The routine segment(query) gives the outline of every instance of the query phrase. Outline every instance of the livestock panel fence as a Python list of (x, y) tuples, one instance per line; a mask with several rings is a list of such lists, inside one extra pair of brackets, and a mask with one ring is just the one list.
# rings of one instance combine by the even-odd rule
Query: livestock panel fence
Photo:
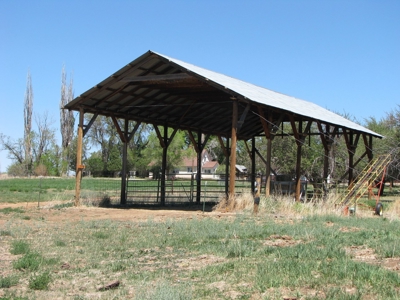
[[(174, 174), (166, 175), (165, 186), (165, 204), (182, 203), (189, 203), (196, 202), (197, 192), (197, 185), (196, 174), (187, 175), (186, 177), (182, 176), (179, 177)], [(161, 182), (160, 178), (156, 179), (143, 179), (129, 178), (127, 181), (127, 186), (126, 190), (127, 196), (127, 203), (138, 204), (160, 203), (161, 199)], [(211, 178), (206, 177), (209, 174), (204, 174), (204, 178), (201, 179), (200, 198), (200, 202), (207, 202), (218, 203), (225, 195), (225, 178), (222, 176), (215, 176)], [(251, 193), (251, 184), (250, 180), (244, 179), (237, 179), (235, 182), (235, 194), (241, 194), (246, 192)]]

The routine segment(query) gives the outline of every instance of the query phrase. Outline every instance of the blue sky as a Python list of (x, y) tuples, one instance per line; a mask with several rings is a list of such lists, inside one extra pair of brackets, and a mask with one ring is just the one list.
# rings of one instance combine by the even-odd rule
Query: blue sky
[[(31, 73), (34, 96), (34, 115), (42, 115), (47, 111), (52, 118), (59, 138), (59, 105), (62, 67), (65, 63), (68, 79), (73, 72), (75, 97), (81, 94), (145, 52), (151, 50), (282, 93), (309, 101), (336, 112), (349, 114), (362, 123), (371, 116), (380, 119), (400, 104), (400, 0), (373, 1), (369, 0), (250, 0), (242, 1), (214, 0), (188, 1), (180, 0), (162, 1), (148, 0), (112, 1), (100, 0), (38, 1), (0, 0), (0, 132), (15, 139), (23, 138), (23, 105), (28, 69)], [(0, 151), (0, 168), (3, 173), (10, 163), (6, 151)]]

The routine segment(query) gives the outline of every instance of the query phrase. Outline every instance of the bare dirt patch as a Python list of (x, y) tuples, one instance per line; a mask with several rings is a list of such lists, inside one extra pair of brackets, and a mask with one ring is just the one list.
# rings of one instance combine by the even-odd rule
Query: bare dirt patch
[(286, 235), (272, 235), (267, 238), (267, 240), (262, 244), (266, 246), (283, 247), (293, 246), (298, 244), (302, 242), (301, 240), (297, 240), (293, 239), (293, 237)]
[[(32, 220), (39, 218), (55, 224), (57, 223), (72, 222), (95, 220), (101, 220), (130, 221), (141, 221), (152, 220), (156, 222), (162, 222), (171, 219), (177, 220), (182, 219), (188, 219), (208, 217), (219, 218), (234, 217), (236, 213), (209, 211), (203, 212), (200, 207), (191, 207), (183, 208), (179, 207), (151, 208), (110, 208), (90, 207), (84, 206), (55, 209), (56, 205), (66, 203), (64, 202), (51, 201), (53, 202), (43, 202), (39, 204), (31, 202), (27, 203), (9, 204), (0, 203), (0, 210), (7, 207), (14, 208), (21, 208), (30, 216)], [(6, 223), (9, 215), (3, 214), (0, 219), (0, 226)], [(29, 223), (29, 220), (24, 221)]]
[(369, 264), (378, 265), (388, 270), (393, 271), (400, 273), (400, 258), (380, 258), (376, 255), (374, 250), (370, 248), (363, 246), (352, 246), (345, 249), (346, 253), (352, 256), (354, 260), (364, 262)]

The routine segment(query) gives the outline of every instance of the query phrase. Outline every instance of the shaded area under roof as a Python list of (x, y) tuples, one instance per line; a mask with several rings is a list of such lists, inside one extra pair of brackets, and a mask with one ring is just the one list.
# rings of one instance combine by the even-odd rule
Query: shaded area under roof
[(143, 122), (158, 125), (167, 125), (174, 128), (198, 131), (205, 133), (229, 137), (231, 133), (232, 121), (232, 101), (236, 98), (239, 102), (239, 118), (243, 118), (242, 126), (238, 132), (238, 139), (246, 140), (256, 136), (263, 135), (265, 131), (260, 120), (260, 112), (270, 124), (277, 122), (302, 121), (315, 121), (321, 124), (335, 127), (338, 134), (348, 130), (381, 138), (382, 136), (364, 127), (313, 103), (282, 94), (215, 72), (151, 51), (148, 51), (106, 79), (67, 104), (65, 108), (72, 110), (78, 110), (83, 109), (85, 113), (97, 113), (101, 115)]

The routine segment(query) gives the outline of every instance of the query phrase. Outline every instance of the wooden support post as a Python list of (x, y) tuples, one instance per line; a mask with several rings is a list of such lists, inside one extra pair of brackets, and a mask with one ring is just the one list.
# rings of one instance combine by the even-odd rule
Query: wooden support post
[[(297, 148), (296, 163), (296, 171), (295, 192), (295, 201), (298, 202), (301, 200), (301, 172), (300, 174), (301, 168), (301, 151), (303, 143), (304, 143), (305, 137), (303, 134), (302, 121), (299, 121), (299, 129), (297, 130), (296, 126), (295, 121), (292, 115), (289, 115), (294, 136), (296, 139)], [(309, 122), (307, 126), (308, 129), (311, 125), (311, 123)]]
[(297, 145), (297, 149), (296, 168), (296, 180), (295, 185), (296, 183), (295, 201), (298, 202), (300, 201), (301, 191), (301, 172), (300, 174), (301, 166), (301, 152), (302, 146), (299, 142)]
[[(329, 169), (329, 163), (330, 145), (332, 144), (329, 139), (330, 131), (330, 127), (331, 126), (327, 125), (325, 127), (325, 134), (324, 132), (320, 132), (320, 135), (321, 139), (324, 149), (324, 154), (323, 173), (323, 181), (326, 185), (327, 184), (327, 180)], [(320, 126), (320, 123), (318, 123), (320, 128), (321, 128), (320, 131), (322, 131), (322, 126)]]
[(224, 154), (225, 158), (225, 194), (227, 198), (228, 196), (228, 189), (229, 181), (228, 183), (229, 165), (229, 152), (230, 154), (229, 145), (229, 139), (227, 136), (226, 141), (226, 145), (224, 145), (222, 138), (219, 134), (217, 137), (218, 137), (219, 142)]
[(255, 153), (256, 155), (255, 148), (256, 150), (255, 143), (255, 137), (253, 137), (252, 140), (251, 158), (252, 165), (251, 166), (251, 191), (254, 191), (255, 189), (256, 168), (255, 161)]
[(267, 123), (267, 120), (263, 110), (261, 107), (258, 107), (259, 114), (260, 116), (260, 120), (264, 130), (265, 136), (267, 140), (267, 158), (265, 162), (266, 166), (266, 176), (265, 195), (266, 197), (270, 196), (270, 190), (271, 180), (270, 176), (271, 170), (271, 158), (272, 144), (272, 140), (277, 129), (280, 123), (283, 116), (281, 116), (277, 123), (276, 128), (273, 127), (271, 116), (269, 118), (269, 123)]
[(165, 182), (166, 178), (167, 154), (168, 148), (176, 133), (178, 129), (174, 129), (174, 130), (169, 138), (168, 137), (168, 124), (164, 125), (163, 136), (156, 125), (154, 125), (154, 128), (158, 137), (160, 144), (163, 149), (162, 158), (161, 182), (161, 199), (160, 203), (163, 207), (165, 205), (165, 201), (166, 187)]
[(349, 187), (353, 186), (354, 178), (354, 171), (353, 173), (354, 167), (354, 160), (355, 148), (356, 148), (353, 143), (354, 143), (354, 139), (353, 132), (351, 132), (349, 136), (348, 152), (349, 156), (349, 166), (348, 181), (348, 185)]
[(163, 140), (164, 144), (162, 156), (162, 161), (161, 180), (161, 205), (164, 206), (165, 206), (166, 185), (166, 172), (167, 160), (168, 140), (168, 126), (166, 125), (164, 125), (164, 129)]
[(229, 138), (227, 138), (226, 141), (226, 152), (225, 169), (225, 194), (228, 198), (229, 194), (229, 187), (228, 189), (229, 183), (228, 177), (229, 173), (229, 168), (230, 150), (230, 145)]
[(121, 205), (126, 205), (126, 192), (127, 172), (127, 159), (128, 139), (128, 130), (129, 120), (125, 118), (124, 131), (124, 139), (122, 140), (123, 144), (122, 162), (121, 181), (121, 190), (120, 201)]
[(272, 144), (272, 138), (268, 138), (270, 139), (267, 139), (267, 150), (266, 169), (266, 179), (265, 196), (268, 197), (270, 196), (271, 176), (270, 177), (271, 172), (271, 162)]
[(76, 175), (75, 198), (74, 205), (79, 207), (80, 203), (80, 196), (81, 186), (82, 174), (84, 167), (82, 164), (82, 158), (83, 136), (83, 128), (84, 116), (84, 112), (83, 108), (80, 108), (79, 121), (77, 139), (77, 156)]
[(236, 156), (237, 136), (237, 132), (238, 110), (238, 104), (237, 99), (233, 99), (232, 104), (233, 104), (232, 115), (232, 122), (231, 139), (232, 139), (231, 143), (230, 164), (230, 173), (229, 192), (229, 196), (230, 200), (234, 200), (235, 192), (236, 169)]
[(259, 209), (260, 198), (261, 186), (261, 178), (258, 174), (256, 177), (256, 179), (254, 193), (254, 201), (253, 214), (257, 214)]
[(197, 165), (196, 184), (196, 201), (199, 205), (200, 204), (201, 196), (201, 179), (202, 159), (202, 149), (203, 151), (201, 136), (202, 134), (200, 129), (198, 130), (197, 143), (197, 150), (198, 148), (197, 155)]

